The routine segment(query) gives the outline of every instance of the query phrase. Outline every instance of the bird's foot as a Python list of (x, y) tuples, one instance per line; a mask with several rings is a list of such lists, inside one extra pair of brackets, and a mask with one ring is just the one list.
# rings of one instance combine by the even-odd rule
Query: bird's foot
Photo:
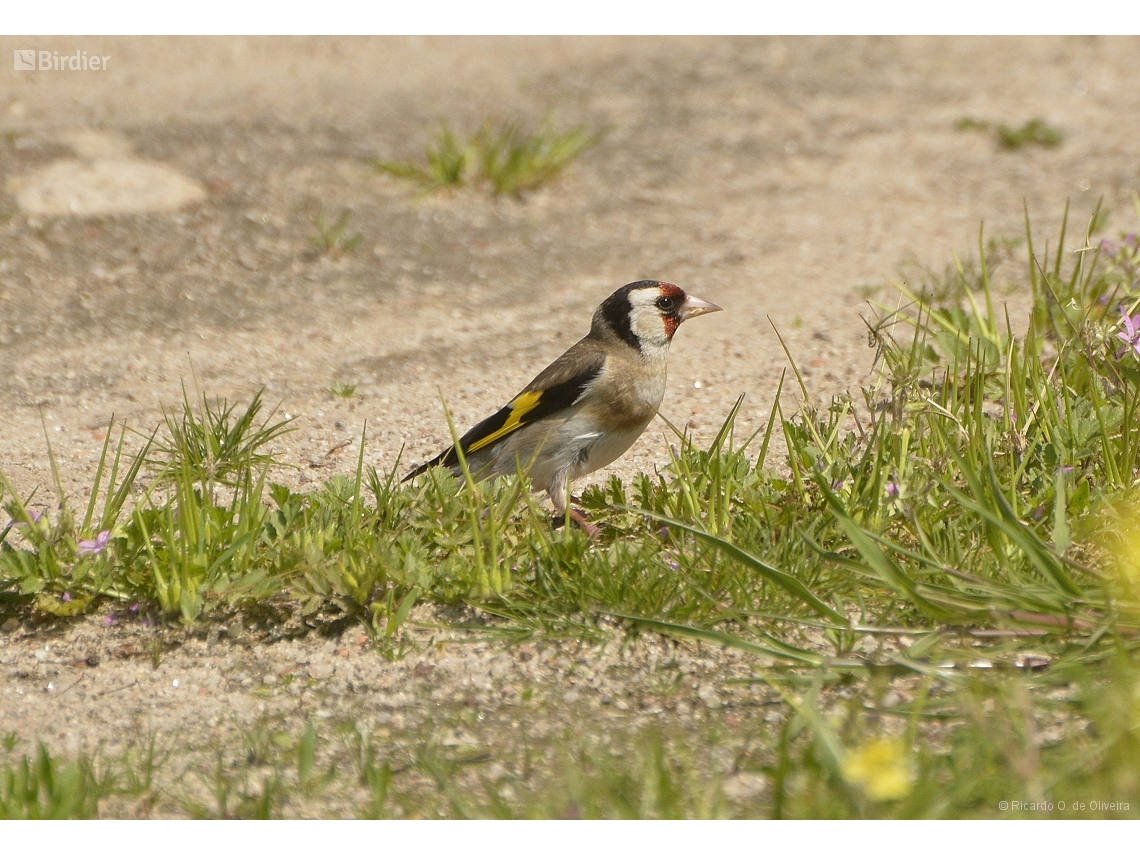
[(583, 530), (589, 538), (596, 539), (600, 534), (600, 529), (597, 525), (590, 522), (584, 513), (576, 508), (571, 508), (570, 512), (570, 516)]
[[(600, 536), (601, 531), (599, 526), (589, 521), (585, 514), (577, 508), (571, 508), (569, 512), (570, 519), (575, 523), (586, 533), (589, 538), (594, 539)], [(553, 519), (553, 523), (555, 527), (561, 526), (565, 518), (565, 514), (556, 514)]]

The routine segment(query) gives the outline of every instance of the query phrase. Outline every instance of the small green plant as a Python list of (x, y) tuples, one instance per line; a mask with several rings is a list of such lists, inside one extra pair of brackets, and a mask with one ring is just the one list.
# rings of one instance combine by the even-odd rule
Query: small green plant
[(1018, 149), (1030, 144), (1046, 147), (1057, 147), (1063, 140), (1063, 134), (1040, 118), (1034, 118), (1017, 127), (1012, 127), (1003, 123), (994, 128), (993, 122), (978, 118), (968, 116), (957, 119), (954, 124), (955, 130), (961, 132), (985, 132), (994, 131), (994, 135), (1000, 146), (1007, 149)]
[(427, 165), (423, 166), (410, 162), (399, 162), (377, 159), (372, 162), (377, 170), (420, 184), (427, 191), (464, 186), (468, 178), (469, 168), (476, 159), (472, 144), (462, 141), (445, 125), (438, 133), (426, 152)]
[(958, 119), (954, 122), (954, 129), (960, 132), (983, 131), (989, 130), (991, 126), (989, 122), (985, 120), (967, 116)]
[(318, 234), (309, 237), (310, 242), (324, 254), (329, 255), (348, 253), (355, 249), (362, 239), (362, 233), (349, 233), (348, 226), (348, 221), (351, 216), (351, 211), (345, 208), (334, 221), (323, 212), (314, 215), (313, 222)]
[(1034, 118), (1015, 128), (1002, 124), (997, 131), (998, 139), (1002, 147), (1009, 149), (1017, 149), (1029, 144), (1033, 144), (1049, 148), (1058, 146), (1063, 140), (1063, 136), (1060, 131), (1049, 125), (1042, 118)]
[(191, 403), (184, 386), (182, 410), (164, 412), (166, 436), (153, 442), (153, 450), (146, 460), (156, 471), (161, 482), (175, 483), (186, 477), (211, 493), (216, 484), (236, 486), (252, 471), (271, 465), (276, 461), (264, 448), (290, 430), (288, 420), (273, 421), (277, 408), (259, 422), (263, 405), (261, 390), (255, 394), (243, 412), (239, 413), (236, 405), (224, 400), (211, 401), (204, 393), (196, 406)]
[(40, 743), (33, 758), (23, 757), (15, 762), (0, 766), (0, 819), (82, 819), (96, 817), (98, 800), (106, 788), (97, 780), (91, 763), (85, 759), (69, 763), (63, 763), (49, 754), (47, 749)]
[(330, 394), (336, 397), (347, 399), (352, 397), (355, 393), (357, 386), (356, 384), (351, 384), (340, 381), (332, 383), (328, 390)]
[(476, 148), (479, 154), (481, 174), (490, 184), (496, 195), (518, 195), (554, 180), (568, 164), (596, 142), (596, 138), (581, 125), (559, 132), (549, 121), (538, 133), (526, 134), (518, 124), (513, 122), (502, 125), (496, 132), (486, 126), (476, 137)]
[(380, 171), (415, 182), (426, 192), (477, 183), (488, 185), (495, 195), (520, 195), (552, 181), (578, 156), (598, 140), (581, 125), (560, 132), (549, 120), (540, 131), (528, 133), (516, 122), (507, 122), (496, 128), (486, 123), (470, 140), (462, 140), (445, 125), (426, 152), (427, 166), (409, 162), (373, 161), (373, 165)]

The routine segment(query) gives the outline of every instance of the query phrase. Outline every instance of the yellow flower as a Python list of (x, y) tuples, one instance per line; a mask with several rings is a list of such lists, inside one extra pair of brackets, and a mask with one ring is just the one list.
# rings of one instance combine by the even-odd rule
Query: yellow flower
[(901, 798), (911, 791), (915, 778), (914, 762), (905, 744), (899, 740), (881, 738), (872, 740), (849, 752), (842, 765), (843, 776), (849, 783), (861, 786), (869, 798), (876, 801), (885, 801)]

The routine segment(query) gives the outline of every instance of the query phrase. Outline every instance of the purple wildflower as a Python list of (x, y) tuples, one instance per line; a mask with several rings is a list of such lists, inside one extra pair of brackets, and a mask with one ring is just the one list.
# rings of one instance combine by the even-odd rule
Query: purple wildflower
[(129, 607), (129, 611), (133, 614), (137, 614), (140, 609), (140, 602), (132, 602)]
[(900, 494), (900, 486), (895, 480), (891, 479), (888, 482), (886, 490), (888, 497), (897, 498)]
[(88, 554), (95, 555), (104, 551), (107, 547), (110, 541), (111, 533), (109, 530), (100, 531), (95, 540), (80, 540), (78, 546), (78, 553), (81, 555)]
[(111, 626), (117, 623), (117, 617), (112, 614), (106, 616), (104, 621), (106, 626)]
[(61, 598), (63, 602), (68, 602), (72, 601), (72, 595), (68, 592), (64, 592)]
[[(41, 511), (29, 513), (31, 524), (37, 524), (42, 518), (45, 512), (41, 510)], [(6, 528), (5, 530), (20, 526), (25, 526), (29, 524), (21, 520), (12, 520)]]
[(1127, 310), (1121, 307), (1124, 329), (1116, 335), (1118, 338), (1125, 342), (1128, 347), (1134, 350), (1140, 356), (1140, 315), (1133, 316), (1129, 316)]

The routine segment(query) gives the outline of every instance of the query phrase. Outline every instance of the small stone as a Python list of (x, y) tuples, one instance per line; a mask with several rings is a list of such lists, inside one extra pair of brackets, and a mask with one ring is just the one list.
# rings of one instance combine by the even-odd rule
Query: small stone
[(724, 794), (729, 800), (738, 801), (753, 798), (762, 795), (767, 788), (767, 781), (762, 775), (745, 772), (740, 772), (730, 777), (724, 782), (723, 789)]
[(507, 771), (501, 764), (493, 762), (487, 768), (484, 775), (486, 779), (493, 782), (498, 781), (505, 777), (507, 775)]
[(492, 681), (489, 676), (481, 674), (473, 674), (470, 681), (473, 688), (479, 691), (488, 691), (492, 686)]
[(883, 697), (880, 705), (885, 709), (890, 709), (896, 707), (906, 699), (897, 691), (891, 688)]
[(334, 664), (323, 661), (318, 661), (309, 663), (308, 670), (311, 677), (318, 680), (327, 680), (334, 674)]
[(85, 162), (77, 160), (61, 160), (19, 179), (9, 179), (8, 188), (16, 196), (17, 204), (25, 213), (51, 216), (95, 216), (99, 215), (173, 211), (187, 204), (201, 201), (206, 194), (198, 184), (162, 164), (130, 159)]
[(7, 633), (15, 632), (19, 628), (20, 624), (19, 619), (12, 617), (4, 621), (0, 626), (0, 630), (1, 630)]
[(413, 698), (407, 694), (402, 692), (397, 692), (390, 695), (386, 698), (380, 701), (383, 706), (394, 709), (408, 707), (413, 704)]
[(701, 701), (710, 709), (718, 709), (722, 706), (722, 702), (715, 687), (709, 684), (703, 684), (699, 689), (697, 694)]

